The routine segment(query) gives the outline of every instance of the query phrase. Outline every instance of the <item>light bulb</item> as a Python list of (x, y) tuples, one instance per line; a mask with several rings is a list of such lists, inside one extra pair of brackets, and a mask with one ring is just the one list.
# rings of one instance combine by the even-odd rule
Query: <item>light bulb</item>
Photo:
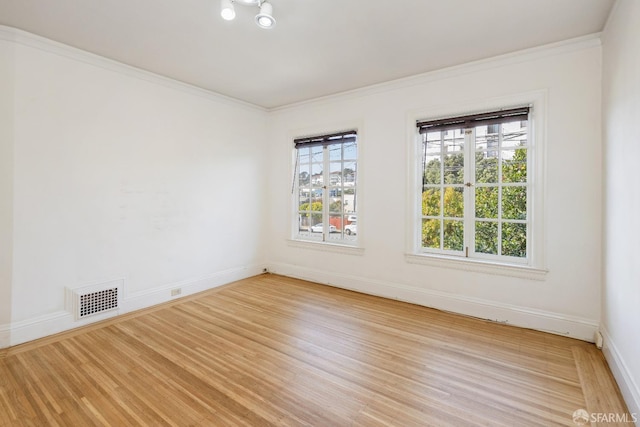
[(263, 16), (258, 19), (259, 26), (260, 25), (264, 27), (268, 27), (272, 26), (273, 22), (270, 18)]
[(235, 12), (233, 4), (231, 0), (222, 0), (221, 3), (221, 17), (225, 20), (229, 21), (234, 19), (236, 15)]

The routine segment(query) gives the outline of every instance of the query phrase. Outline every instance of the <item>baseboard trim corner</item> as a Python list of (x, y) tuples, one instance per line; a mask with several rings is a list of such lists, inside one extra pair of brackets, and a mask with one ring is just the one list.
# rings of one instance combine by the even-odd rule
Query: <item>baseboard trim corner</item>
[[(629, 412), (636, 415), (640, 419), (640, 388), (629, 371), (628, 367), (619, 351), (617, 346), (613, 340), (605, 327), (601, 325), (600, 330), (603, 337), (603, 346), (602, 350), (605, 357), (614, 376), (627, 405)], [(640, 420), (638, 425), (640, 426)]]

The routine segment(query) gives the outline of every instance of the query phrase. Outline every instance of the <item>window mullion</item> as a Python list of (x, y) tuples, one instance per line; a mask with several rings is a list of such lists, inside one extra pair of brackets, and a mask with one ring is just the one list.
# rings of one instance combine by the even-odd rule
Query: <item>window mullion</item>
[(444, 211), (445, 209), (444, 200), (445, 187), (444, 174), (446, 155), (445, 132), (441, 130), (440, 135), (440, 160), (441, 164), (440, 173), (440, 206), (439, 219), (440, 225), (439, 229), (440, 233), (440, 250), (444, 250)]
[(532, 232), (532, 216), (534, 211), (533, 208), (533, 187), (530, 178), (533, 171), (534, 153), (534, 147), (533, 147), (530, 134), (528, 134), (526, 143), (527, 147), (526, 151), (527, 159), (526, 167), (527, 169), (527, 178), (525, 182), (526, 188), (527, 203), (526, 204), (526, 232), (528, 237), (527, 239), (526, 250), (528, 255), (527, 258), (533, 262)]
[(498, 186), (498, 207), (497, 211), (498, 215), (498, 222), (497, 245), (497, 255), (502, 257), (502, 236), (503, 214), (502, 210), (503, 202), (502, 204), (503, 192), (502, 167), (503, 128), (502, 130), (502, 125), (499, 125), (498, 130), (498, 151), (497, 155), (498, 163), (498, 174), (497, 178)]
[(472, 184), (468, 186), (465, 185), (464, 190), (465, 197), (464, 200), (465, 205), (464, 216), (464, 239), (465, 251), (469, 256), (473, 256), (475, 252), (475, 191), (476, 187), (475, 176), (475, 128), (471, 129), (465, 129), (465, 178), (465, 182)]
[[(300, 173), (301, 167), (300, 163), (301, 159), (301, 152), (300, 148), (295, 150), (296, 158), (295, 162), (294, 181), (294, 191), (292, 196), (295, 198), (295, 217), (297, 218), (294, 233), (300, 234), (301, 222), (300, 189)], [(310, 198), (309, 200), (309, 207), (310, 205)]]
[(330, 173), (329, 150), (328, 145), (323, 145), (323, 184), (322, 188), (323, 190), (322, 195), (323, 193), (322, 216), (323, 229), (322, 234), (323, 238), (323, 242), (328, 240), (329, 228), (329, 210), (330, 202), (329, 195), (330, 177)]

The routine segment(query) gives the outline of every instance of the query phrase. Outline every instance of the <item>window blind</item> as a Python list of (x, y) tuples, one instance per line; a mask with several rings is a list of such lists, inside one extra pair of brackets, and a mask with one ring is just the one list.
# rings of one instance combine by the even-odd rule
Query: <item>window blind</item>
[(433, 131), (437, 131), (453, 129), (470, 128), (483, 125), (491, 125), (520, 120), (522, 121), (527, 120), (531, 108), (527, 106), (518, 108), (478, 114), (446, 118), (442, 119), (422, 121), (418, 121), (416, 124), (419, 131), (422, 134)]
[(294, 139), (295, 148), (300, 148), (304, 146), (323, 146), (336, 143), (344, 143), (355, 142), (357, 137), (357, 131), (353, 130), (325, 135), (321, 135), (317, 136), (301, 138)]

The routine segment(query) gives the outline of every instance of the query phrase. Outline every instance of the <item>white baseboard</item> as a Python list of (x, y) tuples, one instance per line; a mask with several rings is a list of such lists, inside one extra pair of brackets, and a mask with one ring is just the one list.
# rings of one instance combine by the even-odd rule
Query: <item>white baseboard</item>
[(0, 349), (6, 348), (10, 346), (10, 330), (9, 325), (0, 325)]
[[(257, 275), (263, 272), (263, 264), (225, 270), (205, 277), (170, 284), (162, 287), (127, 295), (123, 298), (122, 305), (119, 309), (77, 321), (74, 321), (74, 316), (68, 311), (61, 311), (18, 322), (14, 322), (8, 325), (0, 325), (0, 349), (13, 346), (90, 324), (141, 309), (150, 307), (182, 297)], [(182, 289), (180, 295), (172, 296), (170, 291), (178, 288)]]
[(271, 263), (267, 269), (272, 273), (307, 280), (336, 287), (407, 302), (438, 309), (490, 320), (502, 323), (551, 333), (571, 337), (590, 342), (594, 342), (594, 335), (598, 328), (598, 321), (563, 314), (506, 304), (454, 294), (365, 278), (306, 268), (283, 263)]
[(640, 388), (634, 379), (617, 347), (605, 327), (601, 325), (600, 331), (603, 337), (603, 346), (602, 350), (606, 359), (619, 387), (627, 405), (629, 412), (636, 415), (639, 420), (635, 425), (640, 427)]
[[(242, 267), (225, 270), (206, 277), (173, 283), (162, 287), (130, 294), (125, 294), (123, 302), (123, 309), (125, 313), (145, 308), (175, 299), (207, 290), (236, 281), (261, 274), (263, 273), (264, 265), (254, 265), (252, 266)], [(181, 288), (181, 294), (176, 296), (171, 296), (171, 290)]]

